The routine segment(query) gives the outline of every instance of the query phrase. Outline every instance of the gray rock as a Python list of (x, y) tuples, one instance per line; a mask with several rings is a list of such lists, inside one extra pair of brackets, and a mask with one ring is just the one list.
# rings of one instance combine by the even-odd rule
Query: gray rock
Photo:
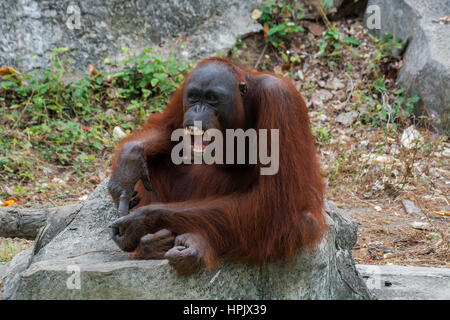
[(3, 275), (5, 272), (8, 266), (8, 263), (2, 262), (0, 262), (0, 300), (2, 300), (3, 292), (3, 283), (2, 279)]
[(367, 285), (376, 298), (382, 300), (450, 300), (450, 269), (446, 268), (416, 267), (410, 267), (390, 265), (384, 265), (380, 266), (374, 265), (357, 265), (357, 269), (366, 281)]
[(413, 201), (404, 199), (406, 200), (404, 200), (401, 201), (404, 209), (407, 214), (412, 215), (416, 215), (423, 216), (423, 214), (422, 210), (415, 205)]
[(3, 299), (14, 296), (16, 292), (21, 279), (21, 273), (27, 269), (31, 262), (33, 248), (28, 248), (15, 256), (14, 259), (7, 264), (7, 267), (2, 276), (3, 290)]
[(53, 208), (49, 209), (49, 214), (47, 218), (46, 225), (40, 231), (36, 239), (34, 246), (33, 253), (36, 254), (40, 249), (44, 247), (59, 233), (68, 226), (75, 217), (78, 212), (81, 208), (82, 204), (81, 203), (77, 204)]
[(23, 252), (13, 259), (5, 274), (4, 285), (4, 299), (11, 299), (369, 299), (371, 296), (355, 267), (351, 254), (351, 249), (355, 243), (357, 226), (340, 210), (330, 203), (326, 203), (327, 221), (329, 231), (315, 253), (301, 252), (292, 263), (281, 262), (266, 264), (260, 267), (238, 264), (230, 261), (222, 260), (219, 269), (212, 271), (204, 271), (189, 277), (178, 277), (165, 260), (129, 260), (127, 254), (121, 252), (109, 238), (108, 225), (117, 218), (117, 213), (107, 192), (105, 181), (93, 192), (69, 224), (50, 241), (37, 240), (38, 246)]
[(332, 78), (334, 79), (330, 80), (326, 83), (326, 87), (329, 89), (334, 90), (342, 89), (346, 87), (346, 86), (341, 80), (337, 78)]
[(357, 112), (353, 111), (348, 112), (342, 113), (337, 116), (335, 120), (336, 122), (341, 124), (345, 126), (349, 126), (354, 123), (358, 116)]
[(404, 56), (404, 64), (401, 69), (397, 81), (405, 88), (409, 88), (408, 95), (418, 94), (423, 101), (414, 113), (422, 114), (425, 105), (431, 116), (439, 116), (442, 122), (439, 128), (448, 130), (449, 126), (450, 100), (450, 61), (449, 57), (450, 45), (448, 40), (450, 33), (450, 24), (439, 23), (439, 19), (450, 14), (450, 0), (432, 0), (428, 1), (414, 0), (400, 0), (396, 1), (382, 0), (369, 0), (368, 5), (379, 5), (381, 16), (380, 30), (371, 30), (379, 36), (385, 33), (395, 34), (397, 38), (402, 39), (407, 46)]
[[(20, 208), (10, 207), (0, 208), (0, 236), (13, 238), (15, 237), (35, 240), (41, 229), (47, 225), (47, 230), (45, 234), (50, 234), (50, 238), (55, 235), (55, 230), (60, 230), (60, 225), (71, 221), (65, 221), (71, 217), (79, 207), (79, 205), (72, 205), (70, 206), (42, 209), (26, 208)], [(41, 237), (46, 238), (47, 236)]]
[[(79, 73), (87, 73), (88, 63), (93, 62), (95, 66), (101, 67), (105, 58), (112, 58), (114, 62), (128, 54), (140, 53), (143, 48), (153, 48), (163, 44), (163, 53), (168, 54), (174, 50), (171, 45), (176, 38), (184, 38), (186, 58), (198, 59), (220, 52), (226, 53), (235, 43), (237, 37), (261, 30), (262, 26), (250, 18), (251, 12), (262, 0), (241, 1), (237, 0), (226, 1), (212, 0), (160, 0), (151, 1), (143, 0), (129, 1), (115, 0), (87, 0), (83, 1), (61, 0), (27, 0), (17, 1), (7, 0), (0, 3), (0, 66), (14, 66), (20, 71), (28, 71), (34, 68), (48, 66), (48, 58), (54, 48), (67, 47), (75, 50), (75, 67)], [(130, 52), (126, 53), (122, 51), (122, 47), (130, 47)]]
[(8, 266), (8, 263), (6, 262), (0, 262), (0, 281), (2, 278), (2, 276), (5, 272)]

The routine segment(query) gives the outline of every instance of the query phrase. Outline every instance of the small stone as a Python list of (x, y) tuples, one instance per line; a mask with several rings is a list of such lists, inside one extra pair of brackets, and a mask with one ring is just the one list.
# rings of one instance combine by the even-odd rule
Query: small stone
[(302, 71), (300, 70), (299, 69), (296, 73), (296, 78), (299, 80), (304, 80), (304, 75)]
[(335, 98), (341, 102), (345, 101), (347, 97), (346, 96), (345, 92), (341, 90), (334, 92), (334, 94)]
[(323, 122), (327, 122), (328, 121), (328, 117), (324, 114), (323, 113), (319, 115), (317, 116), (319, 117), (317, 117), (319, 121)]
[(326, 87), (326, 88), (334, 90), (342, 89), (345, 88), (345, 84), (337, 78), (333, 78), (333, 79), (327, 82)]
[(115, 115), (116, 113), (116, 111), (112, 109), (108, 109), (105, 111), (105, 115), (108, 117), (111, 117)]
[(422, 210), (415, 205), (413, 201), (409, 200), (402, 200), (402, 204), (406, 213), (409, 214), (422, 214)]
[(67, 183), (63, 180), (57, 177), (55, 177), (51, 180), (53, 183), (60, 184), (64, 184)]
[(396, 161), (397, 160), (393, 157), (389, 155), (378, 155), (378, 153), (375, 157), (371, 158), (371, 161), (369, 161), (373, 164), (394, 164)]
[(113, 137), (117, 139), (120, 139), (126, 136), (126, 134), (120, 127), (116, 126), (115, 128), (114, 126), (113, 133)]
[(46, 167), (43, 167), (43, 170), (42, 170), (44, 174), (48, 175), (56, 173), (55, 171), (50, 168)]
[(378, 212), (379, 212), (383, 209), (379, 206), (374, 206), (374, 209)]
[(313, 94), (311, 98), (311, 100), (315, 107), (321, 106), (324, 104), (322, 103), (328, 101), (334, 96), (328, 90), (320, 89), (321, 90), (316, 90)]
[(366, 140), (362, 140), (361, 142), (360, 140), (359, 147), (360, 148), (364, 148), (368, 146), (369, 142)]
[(444, 148), (444, 151), (442, 153), (443, 156), (447, 158), (449, 158), (450, 156), (450, 148)]
[(427, 222), (425, 222), (415, 221), (409, 224), (413, 227), (411, 228), (422, 230), (428, 230), (430, 228), (430, 224)]
[(251, 14), (251, 18), (254, 20), (256, 20), (260, 18), (263, 13), (263, 12), (258, 9), (254, 9)]
[(423, 138), (421, 134), (416, 130), (414, 126), (409, 127), (403, 131), (400, 141), (403, 146), (408, 149), (412, 149), (411, 148), (420, 146), (423, 142)]
[(369, 105), (367, 104), (360, 104), (362, 105), (358, 106), (358, 108), (357, 108), (360, 114), (366, 114), (368, 111)]
[(335, 120), (336, 122), (344, 125), (345, 126), (349, 126), (354, 123), (357, 118), (358, 114), (354, 111), (349, 111), (351, 112), (341, 113)]

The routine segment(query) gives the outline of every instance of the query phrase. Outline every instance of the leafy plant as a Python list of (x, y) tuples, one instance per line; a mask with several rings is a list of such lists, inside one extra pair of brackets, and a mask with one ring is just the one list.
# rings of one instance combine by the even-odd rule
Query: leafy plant
[(323, 35), (323, 40), (319, 45), (320, 55), (323, 57), (327, 57), (333, 60), (338, 60), (341, 53), (340, 48), (340, 34), (338, 30), (336, 25), (333, 25), (331, 29), (326, 30)]
[(331, 134), (327, 128), (323, 126), (318, 126), (320, 127), (313, 127), (313, 135), (315, 138), (315, 140), (316, 144), (321, 145), (328, 145), (332, 137)]
[[(72, 54), (68, 48), (59, 48), (54, 50), (50, 56), (50, 68), (39, 69), (29, 74), (15, 74), (4, 76), (0, 82), (0, 119), (1, 129), (0, 162), (1, 180), (12, 178), (22, 180), (34, 179), (33, 170), (39, 169), (39, 162), (48, 162), (65, 166), (72, 166), (81, 172), (94, 170), (92, 163), (95, 159), (90, 156), (111, 149), (117, 141), (111, 134), (115, 125), (128, 130), (141, 124), (150, 113), (161, 111), (167, 103), (170, 96), (184, 79), (184, 74), (189, 71), (189, 64), (177, 60), (176, 56), (165, 58), (146, 49), (142, 55), (127, 57), (119, 63), (123, 68), (117, 73), (97, 72), (89, 76), (79, 77), (74, 72)], [(74, 78), (79, 79), (68, 83), (67, 79)], [(79, 157), (83, 154), (88, 156)]]
[(294, 8), (286, 2), (281, 2), (271, 1), (262, 5), (260, 9), (262, 13), (258, 20), (264, 27), (266, 31), (266, 42), (271, 44), (274, 48), (286, 48), (285, 42), (289, 39), (290, 35), (305, 30), (296, 23), (303, 18), (302, 9), (300, 8)]

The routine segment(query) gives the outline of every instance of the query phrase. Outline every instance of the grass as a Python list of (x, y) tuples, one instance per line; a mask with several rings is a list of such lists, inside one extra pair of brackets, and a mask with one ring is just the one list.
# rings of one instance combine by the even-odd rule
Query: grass
[[(109, 166), (110, 155), (118, 140), (113, 134), (114, 127), (120, 127), (126, 134), (139, 127), (150, 114), (161, 111), (190, 68), (189, 64), (178, 60), (176, 56), (165, 58), (146, 49), (139, 56), (126, 56), (112, 72), (98, 71), (91, 65), (89, 76), (79, 77), (73, 70), (72, 53), (66, 48), (56, 48), (50, 57), (50, 68), (36, 70), (29, 74), (21, 74), (12, 69), (0, 78), (0, 173), (0, 183), (11, 185), (11, 181), (15, 181), (13, 188), (1, 188), (0, 197), (4, 198), (13, 193), (22, 198), (29, 193), (56, 194), (57, 199), (49, 197), (45, 200), (51, 203), (60, 199), (70, 200), (71, 195), (64, 194), (65, 184), (96, 184), (100, 178), (91, 179), (99, 170)], [(58, 177), (56, 184), (47, 184), (45, 172), (59, 172), (70, 173), (63, 177)], [(74, 78), (79, 79), (68, 83), (67, 79)], [(70, 193), (75, 194), (80, 190), (71, 190)], [(111, 62), (106, 58), (106, 64)], [(129, 50), (124, 48), (125, 54)]]
[(15, 239), (1, 238), (0, 236), (0, 262), (7, 262), (9, 261), (16, 255), (20, 252), (28, 248), (32, 245), (32, 241), (25, 240), (21, 239)]

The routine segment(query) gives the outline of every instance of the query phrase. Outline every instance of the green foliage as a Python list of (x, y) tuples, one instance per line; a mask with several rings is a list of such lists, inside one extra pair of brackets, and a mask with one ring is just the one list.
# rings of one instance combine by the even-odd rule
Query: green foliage
[(342, 40), (338, 29), (335, 23), (330, 29), (326, 30), (323, 34), (323, 40), (319, 44), (319, 48), (320, 56), (326, 58), (330, 61), (330, 66), (335, 66), (340, 57), (342, 50), (341, 44), (352, 46), (359, 46), (360, 42), (356, 39), (349, 37), (344, 37)]
[(22, 240), (18, 239), (12, 239), (2, 238), (4, 239), (0, 239), (0, 263), (7, 262), (9, 261), (16, 255), (21, 251), (31, 246), (31, 241)]
[(236, 42), (231, 51), (231, 55), (234, 55), (240, 48), (244, 49), (247, 49), (247, 44), (240, 38), (239, 37), (236, 41)]
[(395, 91), (393, 95), (387, 95), (388, 90), (385, 85), (385, 81), (384, 77), (376, 79), (373, 83), (368, 84), (367, 88), (362, 90), (356, 90), (353, 95), (359, 98), (357, 104), (367, 104), (369, 107), (366, 113), (360, 115), (361, 120), (366, 123), (370, 123), (373, 125), (378, 127), (384, 124), (391, 124), (393, 129), (397, 128), (399, 123), (409, 123), (409, 120), (413, 113), (414, 107), (420, 100), (419, 96), (417, 95), (405, 98), (405, 90), (402, 88)]
[(368, 65), (367, 70), (372, 70), (379, 75), (380, 74), (379, 65), (382, 61), (387, 59), (393, 55), (395, 50), (402, 50), (402, 43), (401, 39), (395, 39), (392, 34), (386, 33), (379, 38), (372, 36), (371, 38), (373, 43), (375, 43), (375, 50), (371, 56), (371, 61)]
[(333, 4), (333, 0), (322, 0), (321, 3), (323, 8), (327, 9), (331, 7)]
[(300, 8), (293, 8), (289, 3), (282, 2), (271, 1), (262, 5), (260, 9), (262, 13), (258, 20), (266, 28), (268, 28), (266, 41), (276, 48), (281, 47), (285, 47), (285, 43), (292, 34), (305, 30), (296, 23), (303, 18), (302, 9)]
[(403, 88), (398, 89), (393, 92), (388, 90), (386, 86), (387, 82), (385, 76), (382, 72), (380, 65), (388, 61), (393, 57), (394, 49), (402, 49), (401, 40), (395, 38), (390, 34), (385, 34), (379, 39), (372, 36), (372, 40), (376, 45), (375, 50), (370, 57), (367, 70), (371, 74), (375, 75), (374, 80), (367, 85), (366, 89), (362, 90), (356, 90), (354, 94), (359, 98), (358, 103), (370, 105), (367, 113), (361, 116), (363, 122), (370, 123), (376, 126), (380, 126), (384, 124), (390, 124), (393, 129), (397, 128), (399, 123), (404, 123), (409, 124), (410, 118), (416, 105), (420, 100), (418, 95), (407, 97), (407, 91)]
[(361, 44), (360, 41), (356, 40), (356, 39), (349, 37), (344, 37), (343, 39), (343, 43), (347, 45), (351, 45), (358, 46)]
[[(152, 55), (150, 49), (145, 49), (145, 53), (136, 57), (127, 58), (119, 63), (124, 67), (122, 71), (112, 75), (113, 82), (118, 89), (118, 96), (123, 99), (146, 99), (150, 98), (152, 102), (150, 112), (155, 112), (160, 111), (164, 108), (171, 93), (177, 88), (184, 78), (184, 74), (188, 68), (187, 64), (178, 62), (175, 56), (164, 60), (161, 55)], [(133, 110), (139, 106), (135, 105), (132, 109)]]
[(30, 74), (19, 74), (4, 76), (0, 83), (0, 168), (2, 179), (13, 178), (23, 180), (34, 179), (33, 169), (39, 169), (38, 164), (43, 161), (66, 166), (70, 165), (79, 170), (93, 170), (89, 166), (94, 158), (85, 155), (96, 154), (111, 149), (116, 141), (111, 135), (114, 127), (119, 126), (127, 130), (133, 129), (142, 123), (150, 113), (162, 111), (170, 96), (183, 80), (185, 74), (189, 69), (189, 64), (178, 61), (175, 57), (164, 58), (146, 49), (144, 54), (134, 57), (127, 57), (119, 63), (122, 67), (120, 71), (115, 73), (99, 72), (92, 76), (83, 77), (68, 83), (67, 79), (77, 78), (73, 68), (72, 56), (68, 48), (59, 48), (54, 50), (50, 57), (51, 67), (47, 69), (39, 69)]
[(315, 143), (319, 145), (328, 145), (332, 137), (330, 132), (329, 132), (328, 128), (324, 127), (325, 126), (321, 126), (319, 127), (313, 127), (313, 135), (315, 139)]
[(320, 55), (323, 57), (327, 57), (333, 60), (338, 60), (341, 54), (340, 47), (340, 34), (338, 30), (336, 25), (333, 25), (331, 29), (327, 30), (323, 33), (323, 40), (325, 41), (320, 42), (319, 47)]

